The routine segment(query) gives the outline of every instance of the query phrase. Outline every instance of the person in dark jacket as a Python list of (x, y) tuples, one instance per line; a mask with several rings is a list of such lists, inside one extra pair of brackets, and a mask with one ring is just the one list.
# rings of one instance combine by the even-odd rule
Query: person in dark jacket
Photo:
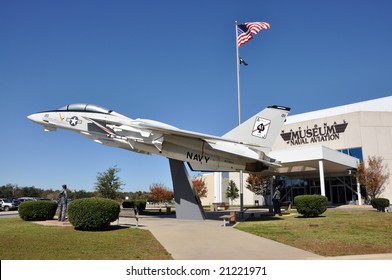
[(277, 215), (282, 216), (281, 211), (280, 206), (281, 208), (280, 199), (281, 199), (280, 186), (278, 186), (275, 191), (272, 198), (273, 206), (275, 215)]

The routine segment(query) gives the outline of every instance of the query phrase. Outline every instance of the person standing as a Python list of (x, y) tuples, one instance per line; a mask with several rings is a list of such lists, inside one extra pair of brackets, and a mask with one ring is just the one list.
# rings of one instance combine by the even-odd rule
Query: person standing
[(60, 208), (59, 214), (58, 221), (65, 221), (66, 216), (67, 202), (68, 197), (67, 194), (67, 186), (65, 185), (62, 186), (63, 190), (60, 193), (58, 199), (58, 201)]
[(280, 186), (278, 186), (275, 191), (272, 198), (274, 211), (274, 214), (277, 215), (281, 216), (280, 202), (281, 196), (280, 190)]

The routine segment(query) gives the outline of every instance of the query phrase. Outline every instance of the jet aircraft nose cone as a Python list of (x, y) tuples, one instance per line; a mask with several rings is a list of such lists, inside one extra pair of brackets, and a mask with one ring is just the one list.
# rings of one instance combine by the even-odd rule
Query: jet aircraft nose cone
[(26, 117), (28, 118), (28, 119), (34, 122), (39, 123), (41, 122), (39, 115), (40, 114), (32, 114)]

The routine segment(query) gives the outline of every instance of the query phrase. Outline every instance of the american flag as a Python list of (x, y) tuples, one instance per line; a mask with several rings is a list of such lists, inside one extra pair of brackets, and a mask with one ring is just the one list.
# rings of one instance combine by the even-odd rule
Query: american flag
[(252, 36), (256, 34), (262, 29), (270, 29), (270, 24), (266, 22), (250, 22), (246, 23), (237, 25), (238, 35), (237, 41), (238, 47), (239, 47), (251, 40), (254, 37)]

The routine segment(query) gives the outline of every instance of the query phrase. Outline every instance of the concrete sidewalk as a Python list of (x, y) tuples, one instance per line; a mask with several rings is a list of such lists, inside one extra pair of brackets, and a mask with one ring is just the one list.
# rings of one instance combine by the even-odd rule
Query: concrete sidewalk
[[(163, 216), (159, 217), (145, 216), (141, 216), (139, 223), (140, 228), (150, 230), (157, 240), (162, 244), (175, 260), (294, 260), (317, 259), (321, 256), (270, 240), (237, 230), (231, 226), (223, 227), (223, 222), (219, 220), (192, 221), (186, 220), (178, 220), (174, 217)], [(135, 227), (135, 218), (120, 218), (120, 225), (130, 226)]]
[[(264, 238), (253, 235), (236, 229), (230, 226), (224, 227), (222, 220), (208, 219), (204, 221), (182, 220), (175, 219), (175, 216), (165, 216), (163, 215), (159, 217), (155, 216), (141, 216), (139, 220), (139, 228), (150, 230), (153, 235), (172, 256), (176, 260), (332, 260), (392, 260), (392, 254), (361, 255), (357, 256), (325, 257)], [(120, 225), (135, 227), (136, 223), (134, 218), (120, 218)]]

